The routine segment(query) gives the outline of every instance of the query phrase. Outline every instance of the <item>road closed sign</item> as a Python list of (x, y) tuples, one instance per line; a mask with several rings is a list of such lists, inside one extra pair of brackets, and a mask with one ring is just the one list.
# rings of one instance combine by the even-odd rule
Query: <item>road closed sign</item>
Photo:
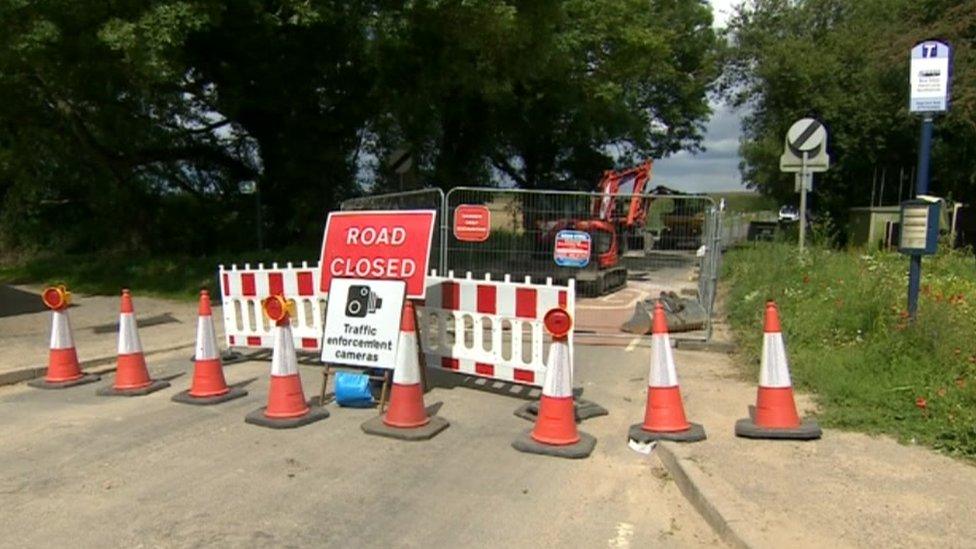
[(592, 244), (591, 246), (591, 235), (583, 231), (569, 230), (560, 230), (556, 236), (554, 246), (554, 260), (557, 265), (565, 267), (576, 267), (581, 268), (587, 266), (590, 260)]
[(401, 280), (405, 282), (407, 296), (413, 298), (423, 298), (425, 293), (425, 283), (436, 212), (432, 210), (407, 210), (403, 211), (354, 211), (332, 212), (328, 216), (320, 261), (320, 290), (327, 293), (334, 278), (351, 278), (375, 280)]
[(330, 284), (321, 357), (324, 363), (394, 369), (401, 317), (405, 295), (405, 282), (397, 280), (374, 280), (333, 278)]

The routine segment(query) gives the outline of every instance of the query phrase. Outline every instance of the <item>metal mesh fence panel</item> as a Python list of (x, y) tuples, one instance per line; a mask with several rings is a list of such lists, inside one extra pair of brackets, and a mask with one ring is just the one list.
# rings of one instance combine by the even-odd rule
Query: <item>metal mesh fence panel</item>
[(346, 200), (341, 205), (341, 210), (433, 210), (437, 212), (435, 220), (435, 227), (429, 260), (429, 268), (444, 270), (443, 255), (444, 230), (446, 226), (442, 217), (444, 209), (444, 192), (437, 188), (416, 190), (361, 197)]
[[(668, 194), (602, 194), (597, 192), (539, 191), (477, 187), (457, 187), (445, 194), (435, 188), (351, 199), (343, 202), (342, 210), (384, 210), (433, 209), (439, 212), (430, 265), (446, 274), (451, 271), (463, 276), (522, 279), (527, 276), (540, 283), (549, 278), (561, 285), (574, 278), (577, 290), (577, 333), (629, 338), (645, 334), (643, 323), (633, 321), (648, 314), (657, 298), (668, 298), (672, 306), (687, 309), (668, 320), (693, 337), (709, 337), (723, 236), (731, 231), (714, 201), (707, 196)], [(556, 264), (555, 247), (564, 235), (585, 233), (590, 244), (589, 261), (585, 266)], [(473, 211), (487, 212), (486, 226), (473, 232), (456, 225), (459, 211)]]
[[(448, 234), (446, 252), (448, 269), (482, 274), (545, 277), (561, 280), (571, 277), (584, 284), (583, 294), (601, 295), (627, 280), (617, 280), (612, 271), (617, 267), (638, 271), (685, 265), (696, 262), (696, 253), (706, 242), (706, 217), (715, 204), (708, 197), (676, 195), (620, 195), (609, 197), (598, 193), (479, 188), (454, 188), (447, 194), (445, 221), (453, 227), (455, 209), (462, 205), (483, 205), (489, 210), (491, 230), (487, 240), (474, 242), (460, 239), (454, 234)], [(590, 233), (592, 246), (591, 262), (584, 268), (558, 266), (554, 260), (554, 241), (560, 230), (575, 230)]]
[[(691, 297), (699, 308), (709, 306), (713, 298), (716, 263), (712, 248), (719, 236), (717, 210), (713, 200), (706, 196), (661, 194), (607, 195), (599, 193), (483, 188), (454, 188), (446, 196), (444, 218), (449, 228), (445, 241), (446, 269), (462, 273), (471, 272), (473, 276), (550, 278), (561, 284), (571, 278), (576, 280), (580, 332), (600, 335), (633, 337), (640, 329), (627, 330), (623, 328), (632, 315), (639, 315), (640, 306), (653, 308), (652, 301), (665, 292), (676, 304)], [(591, 247), (589, 263), (585, 267), (558, 265), (553, 254), (562, 230), (588, 233)], [(490, 231), (485, 239), (469, 239), (453, 230), (458, 207), (485, 207), (490, 214)], [(699, 333), (708, 329), (707, 320), (697, 324)], [(700, 276), (697, 285), (693, 279), (696, 267)]]

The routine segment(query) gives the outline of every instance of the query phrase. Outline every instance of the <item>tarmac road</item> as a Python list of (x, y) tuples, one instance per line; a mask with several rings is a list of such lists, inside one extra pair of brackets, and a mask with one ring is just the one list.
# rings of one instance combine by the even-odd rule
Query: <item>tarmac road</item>
[[(210, 408), (171, 403), (170, 396), (188, 387), (190, 365), (183, 350), (149, 360), (155, 377), (182, 373), (170, 388), (141, 398), (95, 397), (95, 388), (112, 382), (109, 374), (99, 383), (61, 391), (41, 391), (19, 384), (0, 389), (0, 546), (151, 547), (243, 546), (440, 547), (636, 547), (699, 546), (720, 543), (701, 517), (688, 505), (655, 456), (639, 455), (626, 447), (626, 427), (640, 419), (648, 360), (646, 347), (624, 349), (576, 345), (577, 383), (585, 387), (585, 397), (609, 408), (612, 415), (585, 421), (580, 428), (598, 437), (597, 449), (588, 460), (568, 460), (522, 454), (509, 447), (516, 434), (532, 425), (511, 413), (523, 401), (466, 388), (434, 388), (426, 397), (427, 405), (444, 402), (439, 413), (451, 421), (451, 427), (431, 441), (410, 443), (364, 435), (358, 426), (376, 411), (330, 408), (331, 418), (295, 430), (275, 431), (243, 423), (245, 414), (265, 403), (269, 363), (253, 361), (226, 367), (226, 376), (231, 384), (253, 379), (246, 397)], [(315, 394), (320, 378), (317, 367), (301, 366), (307, 395)]]

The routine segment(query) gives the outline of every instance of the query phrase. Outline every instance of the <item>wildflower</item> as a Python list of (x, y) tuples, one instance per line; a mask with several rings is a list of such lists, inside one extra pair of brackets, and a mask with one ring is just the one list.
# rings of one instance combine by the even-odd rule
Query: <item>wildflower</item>
[(927, 405), (927, 402), (925, 398), (921, 397), (917, 397), (915, 400), (915, 406), (920, 409), (926, 409)]

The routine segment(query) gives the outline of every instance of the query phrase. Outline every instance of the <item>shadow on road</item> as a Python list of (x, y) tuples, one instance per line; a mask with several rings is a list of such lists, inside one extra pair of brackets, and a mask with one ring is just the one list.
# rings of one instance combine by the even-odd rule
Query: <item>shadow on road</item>
[(39, 294), (34, 293), (21, 290), (5, 285), (0, 285), (0, 317), (5, 317), (42, 312), (47, 309), (43, 304)]

